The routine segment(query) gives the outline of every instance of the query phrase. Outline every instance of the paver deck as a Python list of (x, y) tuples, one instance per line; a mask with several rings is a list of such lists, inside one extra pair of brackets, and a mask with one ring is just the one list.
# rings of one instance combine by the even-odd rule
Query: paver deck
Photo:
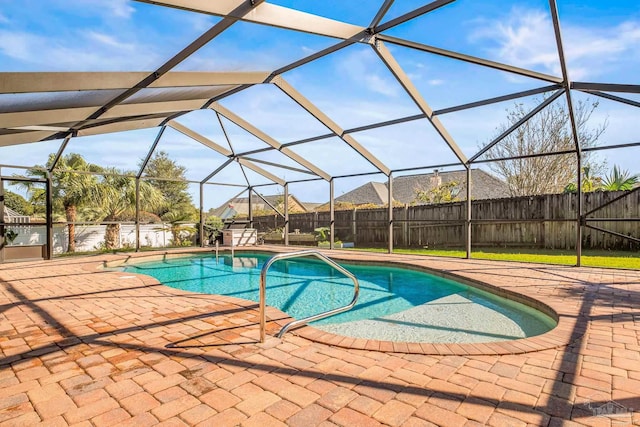
[(485, 425), (496, 426), (601, 426), (640, 425), (640, 271), (630, 271), (349, 252), (328, 252), (330, 256), (363, 260), (385, 260), (432, 268), (491, 285), (505, 293), (521, 293), (554, 310), (559, 315), (559, 328), (539, 337), (500, 344), (444, 345), (381, 342), (340, 338), (306, 327), (279, 339), (272, 336), (287, 316), (270, 308), (266, 343), (259, 343), (257, 303), (227, 297), (195, 294), (168, 288), (148, 277), (98, 269), (102, 263), (139, 255), (105, 255), (0, 265), (0, 426), (61, 425), (96, 426), (198, 425), (207, 426), (443, 426)]

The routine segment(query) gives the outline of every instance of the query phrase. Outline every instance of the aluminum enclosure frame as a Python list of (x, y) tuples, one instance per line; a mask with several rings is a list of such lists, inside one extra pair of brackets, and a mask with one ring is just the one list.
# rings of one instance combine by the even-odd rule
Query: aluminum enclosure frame
[[(402, 39), (386, 34), (388, 30), (446, 6), (456, 0), (436, 0), (389, 21), (383, 21), (394, 0), (384, 0), (368, 27), (354, 25), (271, 4), (263, 0), (225, 0), (213, 2), (202, 0), (136, 0), (144, 3), (218, 16), (222, 19), (153, 72), (89, 73), (0, 73), (0, 94), (36, 93), (101, 90), (122, 90), (120, 94), (100, 105), (0, 113), (0, 146), (59, 139), (63, 141), (48, 172), (58, 171), (57, 166), (71, 139), (80, 136), (156, 127), (160, 130), (135, 178), (139, 187), (139, 180), (153, 178), (143, 176), (144, 170), (168, 126), (227, 158), (221, 165), (197, 182), (200, 186), (200, 212), (202, 224), (202, 188), (228, 165), (238, 163), (250, 195), (259, 186), (276, 185), (289, 192), (289, 184), (316, 180), (329, 182), (332, 241), (334, 234), (334, 179), (359, 176), (367, 174), (331, 175), (308, 159), (295, 153), (290, 147), (333, 137), (337, 137), (375, 169), (371, 174), (381, 173), (388, 178), (389, 204), (389, 252), (393, 251), (393, 213), (391, 197), (394, 173), (457, 165), (465, 168), (467, 175), (466, 244), (467, 257), (471, 256), (471, 225), (477, 223), (471, 216), (470, 170), (474, 165), (496, 160), (482, 159), (482, 155), (563, 95), (568, 107), (574, 149), (561, 152), (507, 157), (498, 160), (515, 160), (538, 156), (573, 154), (577, 159), (578, 193), (576, 249), (577, 266), (581, 263), (582, 227), (590, 227), (587, 213), (583, 213), (581, 164), (583, 152), (638, 147), (640, 142), (582, 149), (580, 143), (571, 91), (579, 91), (639, 108), (640, 103), (611, 93), (640, 93), (640, 85), (570, 81), (556, 0), (548, 0), (561, 75), (555, 76)], [(369, 45), (419, 109), (421, 114), (387, 120), (351, 129), (343, 129), (287, 81), (282, 75), (354, 44)], [(239, 21), (330, 37), (340, 40), (331, 46), (272, 71), (201, 73), (174, 71), (177, 66)], [(434, 111), (386, 46), (387, 43), (517, 75), (540, 81), (540, 87), (450, 107)], [(272, 84), (328, 129), (329, 133), (286, 143), (278, 141), (218, 102), (259, 84)], [(369, 151), (350, 134), (423, 119), (430, 123), (459, 162), (445, 165), (426, 164), (418, 167), (392, 169)], [(545, 94), (545, 100), (507, 130), (473, 155), (467, 157), (437, 116), (538, 94)], [(233, 147), (220, 118), (224, 117), (266, 144), (262, 149), (240, 152), (226, 148), (176, 121), (179, 117), (195, 110), (207, 110), (214, 114), (222, 127), (228, 146)], [(158, 102), (125, 102), (145, 88), (170, 88), (195, 86), (219, 87), (219, 93), (209, 98), (169, 100)], [(280, 165), (250, 157), (252, 154), (277, 150), (300, 167)], [(286, 180), (261, 167), (257, 163), (310, 175), (310, 179)], [(246, 175), (245, 168), (257, 173), (273, 183), (256, 185)], [(137, 199), (136, 231), (139, 238), (139, 204)], [(30, 165), (0, 165), (6, 167), (28, 169)], [(282, 214), (288, 227), (288, 213), (286, 209)], [(619, 234), (598, 227), (598, 231)]]

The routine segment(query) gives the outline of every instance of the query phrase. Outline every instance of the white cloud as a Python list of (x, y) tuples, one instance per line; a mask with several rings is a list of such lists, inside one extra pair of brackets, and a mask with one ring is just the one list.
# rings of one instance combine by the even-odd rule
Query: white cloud
[(105, 5), (110, 11), (114, 16), (128, 19), (136, 11), (131, 5), (130, 0), (110, 0), (107, 2), (101, 2), (101, 4)]
[(106, 1), (102, 0), (48, 0), (49, 11), (57, 9), (61, 10), (72, 10), (80, 16), (92, 15), (104, 18), (115, 18), (125, 20), (129, 20), (136, 11), (131, 0), (110, 0)]
[[(543, 71), (557, 75), (561, 74), (552, 22), (548, 13), (538, 10), (525, 10), (513, 8), (507, 17), (500, 20), (481, 21), (483, 27), (476, 30), (471, 36), (472, 42), (489, 44), (488, 50), (492, 57), (512, 65)], [(627, 59), (629, 55), (640, 51), (640, 21), (629, 21), (616, 25), (592, 27), (582, 26), (562, 21), (563, 43), (571, 79), (579, 80), (604, 74), (607, 67), (614, 67), (616, 63)]]
[(135, 49), (134, 45), (130, 43), (125, 43), (118, 40), (114, 37), (106, 34), (93, 31), (88, 31), (86, 34), (87, 38), (97, 42), (111, 48), (121, 49), (130, 51)]
[(140, 44), (123, 42), (113, 37), (92, 31), (85, 32), (79, 31), (75, 33), (75, 40), (72, 45), (67, 40), (50, 37), (46, 37), (24, 32), (0, 30), (0, 53), (12, 59), (20, 61), (42, 71), (57, 70), (61, 69), (79, 71), (94, 70), (142, 70), (149, 69), (151, 65), (157, 65), (158, 55), (153, 48)]
[(223, 100), (222, 104), (240, 116), (245, 118), (258, 128), (281, 142), (286, 142), (327, 133), (327, 129), (308, 113), (282, 93), (270, 85), (259, 85), (246, 90), (239, 94)]
[(501, 60), (513, 65), (532, 68), (542, 67), (546, 70), (557, 74), (559, 70), (558, 58), (555, 46), (553, 28), (549, 17), (543, 12), (531, 10), (527, 11), (513, 9), (509, 17), (505, 20), (484, 22), (485, 26), (474, 32), (471, 37), (472, 41), (491, 42), (495, 43), (489, 48), (493, 56), (497, 56)]
[(0, 52), (9, 57), (14, 59), (27, 60), (31, 57), (31, 47), (36, 44), (42, 38), (23, 33), (0, 30)]
[(337, 67), (340, 74), (348, 78), (357, 85), (363, 86), (372, 91), (390, 97), (397, 97), (400, 93), (400, 85), (390, 76), (377, 72), (376, 67), (380, 67), (381, 63), (373, 53), (368, 50), (353, 50), (346, 58), (342, 58)]
[(399, 91), (397, 86), (394, 82), (379, 75), (375, 74), (367, 74), (363, 76), (367, 87), (375, 92), (391, 97), (393, 97), (397, 95)]
[(213, 24), (215, 22), (213, 17), (208, 15), (191, 13), (187, 15), (182, 18), (186, 22), (181, 25), (187, 25), (199, 32), (203, 32), (209, 29)]
[(315, 53), (315, 50), (307, 46), (301, 46), (301, 51), (302, 49), (303, 54), (308, 55)]
[(5, 24), (10, 23), (10, 20), (5, 15), (0, 12), (0, 24)]
[(405, 72), (411, 81), (415, 83), (423, 82), (429, 85), (434, 86), (443, 84), (445, 82), (442, 78), (435, 77), (442, 73), (441, 69), (434, 68), (411, 57), (403, 58), (402, 66)]

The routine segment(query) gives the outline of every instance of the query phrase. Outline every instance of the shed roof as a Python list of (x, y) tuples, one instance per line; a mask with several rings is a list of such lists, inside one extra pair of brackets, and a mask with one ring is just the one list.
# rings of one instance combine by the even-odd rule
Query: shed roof
[(7, 222), (29, 222), (30, 218), (28, 215), (21, 214), (10, 208), (6, 206), (4, 206), (4, 221)]

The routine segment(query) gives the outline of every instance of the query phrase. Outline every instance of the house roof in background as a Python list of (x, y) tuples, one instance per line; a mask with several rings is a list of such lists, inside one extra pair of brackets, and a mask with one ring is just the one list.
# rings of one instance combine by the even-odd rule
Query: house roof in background
[[(444, 184), (451, 182), (456, 182), (460, 184), (459, 200), (466, 200), (466, 170), (433, 173), (401, 176), (393, 178), (393, 200), (405, 204), (415, 203), (417, 190), (428, 190), (436, 187), (437, 183)], [(472, 198), (477, 200), (509, 197), (508, 187), (505, 182), (490, 174), (480, 169), (471, 169), (471, 184)], [(351, 203), (356, 205), (371, 204), (382, 205), (387, 204), (387, 196), (388, 192), (386, 183), (371, 181), (338, 197), (336, 201)]]
[(306, 208), (306, 209), (308, 212), (312, 212), (316, 210), (316, 208), (317, 208), (322, 205), (322, 203), (316, 202), (302, 202)]
[[(427, 174), (401, 176), (393, 179), (393, 196), (395, 201), (407, 204), (415, 201), (417, 190), (428, 190), (436, 187), (436, 173), (431, 173)], [(508, 197), (509, 193), (507, 184), (498, 178), (480, 169), (471, 169), (471, 189), (472, 199), (488, 199)], [(458, 170), (454, 171), (438, 172), (437, 176), (443, 185), (451, 182), (455, 182), (459, 184), (460, 191), (457, 198), (461, 200), (466, 200), (466, 170)]]
[[(239, 214), (242, 215), (247, 215), (248, 211), (249, 197), (236, 197), (231, 199), (230, 199), (213, 211), (213, 215), (217, 216), (223, 219), (229, 218)], [(266, 201), (273, 206), (277, 206), (282, 203), (284, 197), (282, 194), (270, 195), (262, 195), (262, 197), (254, 194), (252, 197), (252, 202), (254, 209), (272, 209), (265, 201)], [(316, 206), (320, 204), (316, 203), (308, 203), (300, 202), (293, 194), (289, 194), (290, 203), (294, 203), (298, 205), (305, 211), (309, 211), (309, 205)]]
[(338, 202), (346, 202), (355, 204), (357, 205), (370, 204), (382, 205), (388, 203), (388, 191), (385, 183), (371, 181), (340, 196), (335, 199)]

